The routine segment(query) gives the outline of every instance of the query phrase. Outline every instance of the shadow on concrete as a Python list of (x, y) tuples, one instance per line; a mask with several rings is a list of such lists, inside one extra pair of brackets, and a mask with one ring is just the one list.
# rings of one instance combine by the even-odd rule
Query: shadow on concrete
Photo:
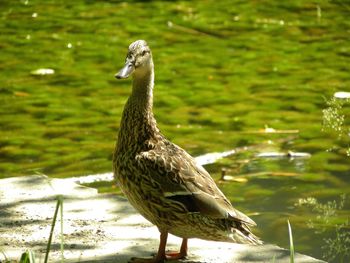
[[(125, 198), (111, 194), (97, 194), (96, 190), (71, 183), (61, 179), (49, 179), (45, 176), (35, 176), (4, 179), (0, 180), (0, 246), (10, 259), (18, 260), (22, 252), (29, 248), (33, 248), (40, 253), (37, 257), (41, 258), (45, 251), (57, 199), (57, 189), (63, 191), (64, 197), (63, 207), (65, 250), (66, 262), (116, 262), (120, 263), (127, 262), (133, 257), (152, 257), (158, 248), (159, 234), (156, 227), (153, 227), (134, 210)], [(203, 262), (211, 263), (218, 262), (273, 262), (289, 262), (289, 251), (271, 245), (255, 246), (249, 246), (230, 244), (220, 244), (212, 242), (202, 243), (190, 240), (189, 256), (188, 260), (171, 261), (176, 262), (198, 263)], [(51, 262), (59, 261), (60, 244), (59, 239), (59, 224), (56, 224), (53, 243), (51, 247), (50, 258)], [(168, 249), (177, 249), (181, 242), (169, 236)], [(297, 262), (320, 262), (309, 257), (297, 254)]]

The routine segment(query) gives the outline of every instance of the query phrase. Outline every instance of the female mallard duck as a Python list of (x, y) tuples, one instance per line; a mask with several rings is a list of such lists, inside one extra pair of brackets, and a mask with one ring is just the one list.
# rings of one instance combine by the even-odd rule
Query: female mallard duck
[[(151, 259), (134, 258), (132, 262), (163, 262), (164, 260), (184, 258), (187, 254), (187, 238), (198, 238), (207, 240), (254, 244), (261, 244), (260, 240), (250, 232), (249, 226), (255, 225), (254, 221), (234, 208), (217, 186), (207, 171), (194, 160), (187, 152), (164, 137), (158, 128), (152, 111), (154, 78), (154, 67), (150, 48), (144, 40), (139, 40), (132, 43), (129, 47), (125, 65), (114, 77), (122, 79), (133, 76), (132, 92), (125, 106), (120, 126), (118, 139), (113, 158), (114, 175), (120, 187), (132, 205), (148, 220), (157, 226), (160, 232), (160, 243), (157, 255)], [(168, 232), (183, 239), (179, 253), (165, 253)]]

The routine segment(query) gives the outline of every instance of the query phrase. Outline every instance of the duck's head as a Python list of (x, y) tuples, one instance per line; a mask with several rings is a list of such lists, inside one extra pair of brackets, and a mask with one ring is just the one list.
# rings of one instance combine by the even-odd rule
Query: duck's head
[(146, 41), (142, 40), (138, 40), (130, 44), (127, 55), (125, 65), (115, 76), (118, 79), (122, 79), (127, 78), (134, 73), (135, 75), (144, 74), (152, 70), (153, 66), (152, 56), (151, 51)]

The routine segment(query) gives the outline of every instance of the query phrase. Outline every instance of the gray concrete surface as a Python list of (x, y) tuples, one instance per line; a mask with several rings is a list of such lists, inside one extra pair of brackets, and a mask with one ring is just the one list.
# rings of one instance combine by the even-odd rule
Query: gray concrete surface
[[(64, 254), (65, 262), (127, 262), (132, 257), (148, 257), (157, 250), (159, 238), (158, 230), (148, 222), (135, 211), (124, 198), (109, 194), (100, 194), (94, 189), (81, 186), (64, 179), (50, 179), (42, 175), (0, 179), (0, 252), (0, 262), (5, 262), (5, 257), (9, 260), (18, 260), (22, 252), (28, 249), (33, 250), (39, 262), (43, 262), (46, 247), (56, 203), (56, 196), (61, 193), (64, 197), (64, 203), (63, 207), (64, 215)], [(273, 245), (252, 246), (190, 239), (189, 244), (189, 258), (178, 262), (205, 262), (209, 263), (256, 262), (289, 262), (289, 251)], [(50, 254), (50, 262), (56, 262), (60, 260), (60, 222), (57, 222)], [(176, 251), (182, 241), (178, 238), (170, 235), (167, 249)], [(296, 254), (296, 262), (324, 262), (304, 255)]]

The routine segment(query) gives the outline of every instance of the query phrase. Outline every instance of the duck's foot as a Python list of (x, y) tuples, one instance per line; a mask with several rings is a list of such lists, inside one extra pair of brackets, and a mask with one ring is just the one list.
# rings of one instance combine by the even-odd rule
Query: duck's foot
[(174, 251), (170, 252), (166, 252), (166, 260), (173, 260), (182, 259), (186, 258), (187, 254), (187, 251), (183, 251), (177, 252)]
[(158, 257), (150, 258), (140, 258), (134, 257), (129, 260), (128, 263), (163, 263), (166, 261), (176, 260), (181, 259), (185, 259), (186, 257), (186, 255), (182, 255), (181, 253), (177, 252), (168, 252), (170, 253), (166, 253), (166, 257), (164, 258), (156, 258)]
[(165, 257), (156, 255), (155, 257), (151, 258), (140, 258), (134, 257), (132, 258), (127, 262), (132, 263), (163, 263), (164, 261), (168, 261), (181, 259), (185, 259), (188, 253), (179, 251), (181, 252), (169, 251), (171, 252), (166, 252)]
[(163, 263), (164, 261), (164, 259), (157, 259), (156, 257), (152, 258), (140, 258), (135, 257), (131, 258), (128, 262), (129, 263)]
[(187, 238), (183, 238), (182, 244), (181, 245), (180, 252), (165, 252), (165, 250), (167, 239), (168, 233), (166, 232), (161, 232), (160, 241), (158, 252), (155, 257), (151, 258), (140, 258), (134, 257), (129, 260), (129, 263), (162, 263), (165, 261), (175, 260), (182, 259), (186, 258), (187, 254)]

